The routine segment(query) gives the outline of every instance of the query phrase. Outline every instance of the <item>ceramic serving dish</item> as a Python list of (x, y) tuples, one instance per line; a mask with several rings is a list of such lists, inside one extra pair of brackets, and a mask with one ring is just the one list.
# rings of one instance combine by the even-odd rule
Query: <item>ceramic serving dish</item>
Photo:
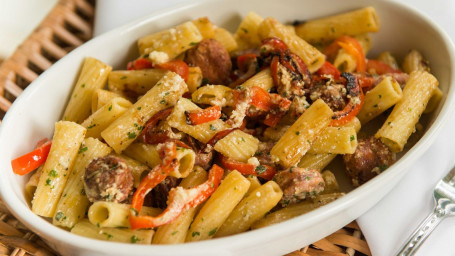
[[(23, 92), (13, 105), (5, 117), (0, 127), (0, 191), (3, 199), (16, 217), (32, 230), (45, 239), (49, 245), (64, 255), (277, 255), (292, 251), (325, 237), (355, 219), (379, 201), (393, 186), (397, 185), (412, 163), (421, 156), (433, 141), (454, 108), (454, 65), (455, 61), (453, 47), (448, 37), (437, 25), (420, 13), (399, 3), (390, 1), (358, 0), (337, 1), (333, 0), (196, 0), (188, 4), (156, 13), (97, 37), (69, 54), (44, 73)], [(374, 46), (369, 55), (374, 56), (383, 51), (389, 50), (401, 58), (412, 48), (417, 49), (430, 61), (433, 74), (438, 78), (444, 97), (438, 108), (427, 120), (423, 137), (392, 166), (380, 175), (359, 188), (352, 190), (341, 173), (337, 173), (347, 195), (338, 200), (309, 213), (279, 224), (229, 237), (200, 242), (176, 245), (140, 245), (117, 243), (94, 240), (72, 234), (53, 225), (45, 219), (32, 213), (24, 195), (24, 185), (27, 178), (14, 175), (11, 169), (10, 160), (31, 150), (37, 141), (45, 137), (51, 137), (55, 121), (59, 120), (85, 57), (92, 56), (119, 69), (136, 56), (136, 40), (142, 36), (167, 28), (197, 17), (208, 16), (215, 24), (234, 31), (243, 17), (250, 11), (254, 11), (263, 17), (272, 16), (283, 22), (308, 19), (344, 12), (366, 6), (375, 6), (381, 21), (381, 31), (373, 35)]]

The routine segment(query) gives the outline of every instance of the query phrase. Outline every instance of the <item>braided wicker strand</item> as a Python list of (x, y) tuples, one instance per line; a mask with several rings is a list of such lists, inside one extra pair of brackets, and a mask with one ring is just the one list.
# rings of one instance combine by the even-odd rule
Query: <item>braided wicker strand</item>
[[(13, 102), (31, 82), (58, 60), (75, 48), (79, 46), (92, 37), (92, 30), (95, 4), (93, 0), (60, 0), (57, 4), (34, 31), (16, 50), (9, 58), (0, 63), (0, 121)], [(26, 227), (11, 214), (0, 198), (0, 255), (19, 256), (25, 255), (34, 256), (59, 255), (45, 244), (43, 240)], [(356, 222), (352, 222), (329, 236), (299, 250), (287, 254), (287, 256), (354, 256), (371, 255), (368, 245), (362, 235), (361, 231)]]

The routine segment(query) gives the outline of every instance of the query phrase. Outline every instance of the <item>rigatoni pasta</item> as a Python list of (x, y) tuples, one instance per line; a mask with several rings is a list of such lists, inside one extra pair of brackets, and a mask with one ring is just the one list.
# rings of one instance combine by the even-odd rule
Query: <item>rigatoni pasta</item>
[[(207, 16), (191, 20), (164, 31), (154, 31), (138, 40), (139, 55), (118, 70), (111, 71), (109, 65), (89, 57), (85, 61), (79, 78), (62, 119), (75, 120), (57, 122), (52, 142), (38, 143), (36, 151), (48, 160), (34, 172), (26, 185), (33, 211), (42, 216), (52, 218), (53, 224), (69, 229), (74, 233), (102, 240), (130, 243), (169, 244), (192, 242), (231, 235), (281, 222), (331, 202), (344, 195), (346, 184), (337, 184), (341, 180), (352, 180), (355, 187), (379, 174), (395, 162), (395, 153), (403, 150), (415, 127), (421, 128), (419, 116), (437, 109), (443, 94), (424, 57), (416, 50), (410, 52), (400, 64), (389, 51), (374, 59), (369, 58), (369, 49), (374, 45), (370, 33), (379, 30), (378, 18), (373, 6), (346, 13), (285, 25), (270, 17), (264, 18), (253, 12), (247, 14), (234, 32), (213, 24)], [(347, 178), (341, 172), (330, 171), (344, 168)]]

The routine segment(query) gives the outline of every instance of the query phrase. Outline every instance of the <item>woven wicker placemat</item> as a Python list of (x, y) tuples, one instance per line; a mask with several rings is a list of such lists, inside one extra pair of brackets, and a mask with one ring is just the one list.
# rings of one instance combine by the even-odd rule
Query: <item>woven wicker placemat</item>
[[(9, 58), (0, 63), (0, 121), (13, 102), (27, 86), (54, 63), (75, 48), (81, 45), (92, 37), (93, 20), (95, 4), (93, 0), (60, 0), (36, 29), (32, 33), (16, 50)], [(41, 238), (26, 227), (11, 214), (0, 198), (0, 256), (6, 255), (15, 256), (29, 255), (38, 256), (56, 255), (58, 254), (45, 244)], [(291, 256), (354, 256), (371, 255), (369, 248), (356, 222), (352, 222), (341, 229), (323, 239), (287, 255)]]

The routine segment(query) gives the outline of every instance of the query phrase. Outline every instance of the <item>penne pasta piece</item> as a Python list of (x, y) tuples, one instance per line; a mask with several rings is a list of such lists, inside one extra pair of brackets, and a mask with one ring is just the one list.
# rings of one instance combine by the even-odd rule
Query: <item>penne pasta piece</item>
[(261, 38), (259, 37), (258, 30), (260, 24), (263, 20), (263, 18), (256, 13), (254, 12), (249, 12), (243, 19), (240, 24), (234, 36), (240, 40), (246, 45), (245, 48), (250, 48), (259, 47), (261, 44)]
[(270, 68), (267, 68), (260, 71), (256, 74), (243, 83), (242, 86), (246, 88), (254, 86), (258, 86), (267, 91), (270, 91), (273, 87), (274, 86), (273, 79), (271, 73)]
[(313, 142), (308, 152), (312, 154), (328, 153), (337, 154), (353, 154), (357, 146), (357, 134), (355, 128), (351, 127), (326, 127), (318, 136)]
[[(87, 217), (90, 222), (98, 227), (110, 227), (114, 228), (125, 227), (131, 227), (128, 219), (131, 206), (130, 204), (124, 204), (112, 202), (101, 201), (97, 201), (90, 206)], [(146, 207), (142, 207), (140, 214), (144, 215), (155, 216), (159, 215), (163, 211), (158, 208)]]
[(283, 136), (275, 145), (271, 150), (272, 160), (280, 163), (283, 167), (287, 168), (297, 164), (302, 156), (307, 152), (313, 142), (321, 131), (330, 124), (334, 112), (320, 99), (318, 99), (305, 111), (285, 133)]
[(186, 236), (186, 242), (205, 240), (209, 239), (213, 237), (235, 207), (241, 200), (248, 190), (250, 183), (244, 176), (237, 171), (232, 171), (226, 176), (217, 189), (206, 202), (196, 216)]
[(387, 76), (377, 85), (373, 89), (369, 91), (365, 95), (364, 104), (357, 117), (363, 125), (376, 117), (400, 101), (403, 95), (400, 85), (391, 76)]
[(201, 104), (216, 105), (221, 107), (228, 106), (234, 106), (234, 101), (232, 92), (232, 88), (222, 85), (208, 85), (198, 88), (192, 95), (192, 99), (194, 103)]
[(215, 28), (216, 26), (210, 21), (208, 17), (202, 17), (197, 19), (192, 21), (192, 22), (198, 29), (200, 33), (204, 39), (209, 38), (213, 38), (215, 34)]
[(181, 77), (177, 74), (169, 71), (162, 79), (129, 109), (113, 122), (104, 130), (101, 133), (102, 138), (119, 154), (129, 146), (140, 134), (144, 126), (149, 119), (159, 111), (174, 105), (177, 101), (187, 90), (187, 86)]
[(372, 32), (376, 32), (379, 30), (380, 26), (378, 15), (373, 7), (364, 8), (323, 18), (306, 21), (301, 24), (297, 25), (295, 29), (297, 34), (305, 40), (311, 43), (327, 43), (343, 35), (348, 35), (352, 36)]
[(306, 168), (316, 170), (320, 172), (338, 155), (336, 154), (327, 153), (313, 154), (307, 153), (301, 158), (299, 163), (296, 165), (301, 168)]
[(189, 72), (188, 77), (186, 82), (188, 87), (188, 91), (191, 93), (193, 93), (201, 86), (203, 78), (202, 72), (200, 68), (196, 66), (197, 67), (189, 67)]
[(121, 97), (117, 97), (112, 99), (94, 113), (87, 118), (81, 125), (87, 129), (86, 137), (91, 137), (101, 139), (101, 132), (105, 129), (115, 120), (128, 110), (133, 104), (127, 100)]
[(77, 154), (84, 139), (86, 130), (85, 128), (73, 122), (65, 121), (60, 121), (55, 124), (55, 128), (52, 145), (37, 186), (32, 203), (32, 211), (38, 215), (45, 217), (53, 217), (55, 213), (59, 199), (62, 194), (75, 162)]
[(108, 81), (108, 86), (109, 90), (118, 94), (127, 96), (135, 98), (146, 93), (161, 79), (165, 76), (168, 71), (161, 69), (144, 69), (142, 70), (119, 70), (113, 71), (109, 74)]
[(41, 166), (35, 171), (34, 171), (30, 178), (25, 185), (25, 193), (27, 201), (30, 202), (32, 201), (34, 194), (38, 185), (39, 180), (43, 169), (43, 166)]
[(245, 162), (254, 155), (258, 148), (259, 140), (253, 136), (244, 132), (240, 130), (234, 130), (228, 134), (228, 135), (221, 139), (214, 145), (214, 149), (218, 152), (229, 158), (233, 159), (237, 161)]
[(443, 93), (439, 87), (437, 87), (433, 92), (431, 97), (423, 113), (430, 113), (434, 111), (439, 105), (440, 101), (442, 100), (443, 94)]
[(317, 208), (333, 201), (339, 198), (345, 194), (341, 193), (333, 193), (331, 194), (323, 194), (317, 196), (311, 200), (306, 200), (298, 203), (292, 204), (286, 207), (271, 213), (267, 215), (263, 218), (256, 222), (252, 225), (252, 229), (256, 229), (279, 223), (292, 218), (299, 216)]
[[(333, 63), (336, 68), (343, 72), (353, 72), (355, 71), (357, 66), (357, 62), (354, 56), (348, 53), (343, 49), (340, 49), (337, 54)], [(371, 37), (367, 34), (362, 34), (364, 35), (355, 36), (355, 38), (359, 43), (362, 48), (364, 55), (367, 55), (368, 51), (371, 49), (372, 45)]]
[(204, 143), (207, 143), (215, 134), (230, 127), (219, 119), (201, 124), (197, 125), (193, 125), (187, 124), (186, 119), (185, 111), (200, 110), (201, 108), (196, 105), (189, 100), (182, 97), (177, 103), (173, 111), (167, 120), (168, 125), (176, 129), (187, 134)]
[[(140, 143), (132, 143), (124, 152), (124, 154), (142, 163), (147, 165), (151, 169), (157, 165), (161, 163), (161, 159), (155, 145), (152, 145)], [(195, 162), (196, 156), (195, 152), (191, 149), (187, 149), (182, 147), (177, 147), (177, 154), (176, 159), (180, 162), (178, 170), (174, 170), (168, 175), (178, 178), (183, 178), (187, 176), (193, 168)]]
[(335, 176), (331, 171), (327, 170), (321, 173), (321, 174), (324, 180), (325, 184), (324, 190), (323, 190), (322, 194), (329, 194), (336, 193), (340, 192), (339, 186), (337, 180)]
[(109, 154), (113, 150), (97, 139), (91, 138), (86, 138), (82, 143), (77, 155), (73, 169), (73, 170), (69, 176), (67, 183), (59, 200), (53, 218), (53, 224), (67, 228), (71, 228), (84, 217), (89, 204), (89, 201), (85, 193), (83, 178), (86, 167), (95, 157), (103, 157)]
[(380, 138), (393, 152), (398, 152), (402, 151), (409, 137), (415, 130), (415, 126), (426, 107), (433, 92), (439, 83), (435, 77), (426, 71), (420, 70), (412, 72), (409, 77), (403, 90), (403, 98), (395, 106), (385, 122), (375, 135), (376, 138)]
[(169, 59), (173, 59), (193, 46), (201, 41), (203, 37), (193, 22), (189, 21), (184, 23), (173, 28), (169, 29), (150, 35), (143, 37), (138, 40), (138, 46), (140, 55), (148, 54), (154, 51), (159, 52), (163, 52), (168, 55)]
[(422, 54), (419, 51), (415, 50), (411, 50), (405, 57), (403, 60), (402, 67), (403, 71), (409, 74), (411, 74), (413, 71), (422, 70), (429, 72), (430, 72), (429, 64), (427, 60), (423, 58)]
[(120, 94), (114, 93), (114, 92), (102, 89), (96, 89), (92, 97), (92, 103), (91, 112), (94, 113), (112, 99), (118, 97), (120, 97)]
[[(201, 205), (197, 206), (189, 209), (181, 214), (177, 219), (170, 223), (159, 227), (156, 232), (152, 242), (154, 244), (171, 244), (184, 243), (191, 223), (196, 213), (201, 207)], [(187, 189), (201, 184), (207, 180), (207, 172), (200, 167), (196, 166), (193, 172), (192, 172), (184, 179), (182, 181), (179, 186)]]
[(283, 193), (278, 184), (273, 181), (269, 181), (252, 192), (247, 196), (236, 206), (227, 219), (220, 228), (216, 234), (216, 237), (221, 237), (235, 234), (247, 231), (251, 226), (252, 224), (260, 219), (274, 207), (278, 204), (282, 197)]
[(238, 49), (238, 45), (234, 37), (229, 31), (225, 29), (220, 27), (216, 27), (214, 32), (214, 36), (213, 38), (218, 41), (225, 47), (228, 52), (232, 52)]
[(400, 68), (397, 62), (395, 57), (393, 56), (391, 52), (386, 51), (386, 52), (381, 53), (377, 58), (378, 60), (383, 62), (394, 69), (399, 70)]
[(85, 60), (81, 71), (63, 115), (63, 121), (72, 121), (78, 123), (80, 123), (86, 119), (91, 113), (91, 102), (94, 92), (98, 89), (103, 88), (107, 80), (108, 75), (113, 68), (94, 58), (88, 57)]
[(250, 183), (250, 186), (246, 194), (245, 193), (245, 197), (252, 193), (252, 192), (258, 188), (262, 185), (259, 180), (257, 176), (250, 175), (246, 177)]
[(258, 30), (261, 40), (270, 37), (277, 37), (283, 41), (290, 49), (293, 52), (299, 56), (304, 62), (307, 66), (309, 71), (312, 73), (319, 69), (323, 65), (325, 61), (325, 55), (301, 38), (294, 33), (290, 32), (284, 25), (280, 23), (276, 20), (272, 18), (265, 18), (259, 26)]
[(137, 244), (150, 244), (155, 230), (147, 229), (134, 230), (123, 228), (121, 229), (117, 228), (108, 228), (98, 227), (89, 222), (86, 218), (78, 223), (71, 229), (71, 233), (99, 240)]

